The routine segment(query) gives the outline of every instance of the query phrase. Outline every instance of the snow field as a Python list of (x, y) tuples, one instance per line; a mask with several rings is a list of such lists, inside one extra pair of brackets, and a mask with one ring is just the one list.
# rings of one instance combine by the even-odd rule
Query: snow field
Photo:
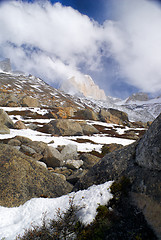
[(25, 229), (28, 229), (35, 225), (37, 226), (41, 226), (43, 217), (45, 213), (46, 220), (52, 219), (56, 219), (57, 215), (56, 215), (58, 208), (63, 212), (69, 208), (69, 201), (71, 197), (75, 206), (81, 208), (78, 213), (78, 217), (80, 221), (86, 225), (92, 222), (96, 215), (96, 210), (99, 205), (104, 205), (108, 203), (112, 196), (109, 189), (113, 181), (110, 181), (100, 185), (94, 185), (86, 190), (79, 191), (77, 192), (73, 192), (67, 195), (62, 196), (58, 198), (34, 198), (28, 201), (23, 205), (16, 207), (12, 208), (0, 207), (0, 239), (5, 238), (5, 240), (14, 240), (18, 234), (23, 235)]

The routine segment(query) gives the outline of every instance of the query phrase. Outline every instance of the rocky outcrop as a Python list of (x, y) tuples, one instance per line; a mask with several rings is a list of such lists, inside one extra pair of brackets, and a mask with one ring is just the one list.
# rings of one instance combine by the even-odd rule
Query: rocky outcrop
[(161, 238), (161, 217), (160, 219), (161, 211), (161, 170), (160, 166), (161, 152), (161, 113), (158, 118), (154, 121), (147, 132), (140, 141), (138, 141), (130, 145), (108, 154), (93, 167), (88, 172), (83, 178), (79, 180), (75, 187), (75, 190), (82, 189), (86, 188), (94, 184), (99, 184), (111, 180), (118, 180), (122, 176), (127, 177), (130, 181), (132, 185), (130, 194), (131, 196), (131, 201), (137, 205), (140, 208), (149, 224), (153, 227), (158, 237)]
[(32, 158), (25, 155), (11, 146), (4, 144), (0, 144), (0, 194), (1, 195), (0, 202), (0, 206), (11, 207), (18, 206), (24, 203), (28, 200), (35, 197), (57, 197), (70, 192), (72, 188), (70, 184), (58, 176), (54, 175), (48, 171), (45, 167), (39, 164)]
[(136, 150), (136, 163), (140, 166), (151, 169), (152, 170), (156, 170), (161, 171), (161, 114), (153, 123), (151, 127), (149, 129), (145, 134), (143, 138), (140, 140)]
[(126, 103), (130, 102), (131, 101), (135, 101), (133, 102), (138, 101), (148, 101), (149, 99), (149, 98), (148, 94), (144, 93), (140, 92), (142, 93), (135, 93), (133, 94), (129, 97), (128, 98), (126, 101)]

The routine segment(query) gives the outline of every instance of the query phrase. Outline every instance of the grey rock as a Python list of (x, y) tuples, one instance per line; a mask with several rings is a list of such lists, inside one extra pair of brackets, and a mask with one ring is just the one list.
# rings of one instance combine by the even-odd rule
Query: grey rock
[(72, 159), (76, 159), (78, 157), (77, 150), (77, 146), (72, 144), (67, 144), (69, 145), (64, 146), (61, 152), (62, 158), (64, 160)]
[(67, 168), (75, 170), (80, 168), (83, 164), (83, 161), (81, 160), (67, 160), (65, 164), (65, 165)]
[(86, 123), (80, 123), (80, 124), (82, 128), (84, 136), (85, 135), (91, 135), (99, 133), (99, 131), (93, 126)]
[(7, 126), (0, 124), (0, 134), (10, 134), (10, 130)]
[(31, 156), (37, 152), (33, 149), (27, 146), (23, 145), (21, 145), (20, 151), (29, 156)]
[(78, 136), (83, 135), (83, 132), (81, 127), (79, 123), (78, 122), (67, 119), (60, 119), (56, 120), (49, 121), (51, 122), (47, 124), (45, 124), (42, 128), (38, 128), (40, 129), (38, 130), (46, 133), (49, 133), (54, 135), (65, 136)]
[(0, 109), (0, 123), (1, 125), (5, 125), (9, 128), (14, 128), (14, 124), (6, 112), (2, 109)]
[(44, 152), (44, 155), (42, 161), (46, 163), (48, 167), (59, 167), (63, 165), (63, 159), (61, 154), (58, 150), (51, 146), (50, 146), (46, 148)]
[(100, 161), (100, 157), (99, 159), (98, 157), (88, 153), (83, 153), (80, 157), (81, 160), (83, 160), (83, 164), (82, 168), (89, 169), (94, 166), (94, 165)]
[(161, 170), (161, 114), (160, 114), (157, 119), (153, 122), (149, 129), (145, 134), (141, 140), (140, 140), (136, 150), (136, 163), (144, 167), (155, 170)]

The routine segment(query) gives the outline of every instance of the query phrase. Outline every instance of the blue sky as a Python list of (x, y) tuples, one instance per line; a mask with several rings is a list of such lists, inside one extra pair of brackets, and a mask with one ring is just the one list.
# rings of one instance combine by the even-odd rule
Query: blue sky
[(104, 89), (107, 95), (123, 98), (125, 98), (135, 92), (142, 91), (154, 95), (160, 94), (161, 90), (161, 30), (161, 10), (160, 1), (150, 0), (76, 0), (44, 1), (38, 1), (0, 0), (0, 26), (1, 30), (0, 43), (0, 58), (9, 57), (14, 68), (33, 74), (42, 78), (52, 85), (58, 87), (69, 77), (76, 76), (79, 81), (83, 81), (84, 74), (89, 74), (100, 88)]

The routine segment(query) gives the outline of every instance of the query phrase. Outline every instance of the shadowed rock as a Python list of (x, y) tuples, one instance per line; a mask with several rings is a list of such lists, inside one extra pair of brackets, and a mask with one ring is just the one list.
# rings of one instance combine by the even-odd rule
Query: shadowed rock
[(88, 187), (94, 184), (98, 184), (103, 183), (110, 180), (119, 180), (121, 176), (126, 176), (130, 180), (132, 184), (131, 193), (130, 193), (132, 202), (133, 202), (140, 208), (149, 224), (153, 227), (160, 240), (161, 236), (161, 217), (161, 174), (161, 113), (156, 120), (152, 124), (141, 140), (134, 143), (130, 145), (108, 154), (89, 170), (87, 174), (76, 183), (74, 190), (83, 189)]

